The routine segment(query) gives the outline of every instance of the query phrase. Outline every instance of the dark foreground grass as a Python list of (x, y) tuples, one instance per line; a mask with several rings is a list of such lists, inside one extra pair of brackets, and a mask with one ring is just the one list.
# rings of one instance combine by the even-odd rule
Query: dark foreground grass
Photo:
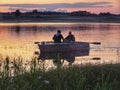
[[(23, 66), (23, 68), (19, 61), (19, 63), (13, 62), (14, 68), (15, 69), (10, 69), (9, 66), (9, 62), (6, 58), (6, 60), (3, 66), (0, 70), (0, 90), (120, 90), (120, 66), (119, 64), (99, 65), (78, 65), (67, 67), (62, 67), (58, 65), (58, 67), (57, 68), (53, 68), (47, 71), (42, 68), (43, 66), (38, 67), (36, 64), (36, 60), (34, 58), (30, 64), (30, 66), (29, 70), (26, 70), (26, 67)], [(11, 75), (14, 73), (14, 76)], [(43, 65), (42, 63), (41, 65)]]

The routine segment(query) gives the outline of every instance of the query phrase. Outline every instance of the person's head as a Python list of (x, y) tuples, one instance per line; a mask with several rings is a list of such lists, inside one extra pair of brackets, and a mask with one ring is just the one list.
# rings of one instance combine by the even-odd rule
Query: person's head
[(60, 29), (59, 31), (58, 29), (57, 33), (61, 33)]
[(69, 31), (69, 35), (73, 34), (71, 33), (73, 32)]

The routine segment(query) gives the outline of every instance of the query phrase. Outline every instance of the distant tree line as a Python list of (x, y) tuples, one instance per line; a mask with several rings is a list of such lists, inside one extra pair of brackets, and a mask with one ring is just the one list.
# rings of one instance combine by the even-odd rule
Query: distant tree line
[[(117, 14), (112, 14), (109, 12), (102, 12), (98, 14), (91, 13), (87, 11), (81, 11), (67, 12), (62, 12), (48, 11), (38, 11), (37, 9), (33, 9), (35, 10), (32, 10), (32, 12), (27, 12), (23, 14), (27, 14), (38, 15), (65, 15), (78, 16), (95, 16), (93, 15), (107, 16), (115, 15)], [(21, 14), (20, 10), (18, 9), (14, 12), (12, 13), (15, 13), (15, 16), (20, 16)]]
[(53, 15), (60, 16), (119, 16), (115, 14), (111, 14), (110, 12), (102, 12), (98, 14), (93, 13), (86, 11), (81, 11), (67, 12), (63, 12), (49, 11), (39, 11), (36, 9), (35, 9), (30, 12), (21, 12), (18, 8), (15, 12), (1, 13), (0, 13), (2, 16), (13, 17), (22, 17), (20, 16), (29, 17), (34, 17), (49, 16)]

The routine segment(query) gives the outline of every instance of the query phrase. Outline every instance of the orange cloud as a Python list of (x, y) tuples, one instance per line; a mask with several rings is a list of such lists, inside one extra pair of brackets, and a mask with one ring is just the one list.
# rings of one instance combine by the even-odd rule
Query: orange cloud
[(115, 2), (79, 2), (77, 3), (60, 3), (44, 4), (4, 4), (0, 5), (0, 12), (15, 11), (17, 9), (21, 9), (19, 10), (26, 12), (24, 11), (29, 11), (33, 9), (38, 9), (38, 11), (67, 11), (69, 12), (81, 10), (88, 11), (94, 13), (107, 12), (116, 13), (120, 13), (119, 7), (120, 7), (119, 5), (118, 7), (119, 3)]
[(9, 12), (9, 7), (7, 6), (0, 6), (0, 12)]

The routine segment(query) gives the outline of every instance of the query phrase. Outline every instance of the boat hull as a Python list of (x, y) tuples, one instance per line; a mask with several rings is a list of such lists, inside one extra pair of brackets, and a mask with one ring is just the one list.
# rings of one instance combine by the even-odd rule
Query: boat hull
[(43, 42), (45, 43), (39, 43), (38, 45), (41, 53), (42, 52), (65, 52), (78, 51), (83, 51), (88, 50), (90, 46), (89, 47), (89, 43), (83, 42), (77, 42), (63, 43), (65, 42), (61, 43), (47, 42)]

